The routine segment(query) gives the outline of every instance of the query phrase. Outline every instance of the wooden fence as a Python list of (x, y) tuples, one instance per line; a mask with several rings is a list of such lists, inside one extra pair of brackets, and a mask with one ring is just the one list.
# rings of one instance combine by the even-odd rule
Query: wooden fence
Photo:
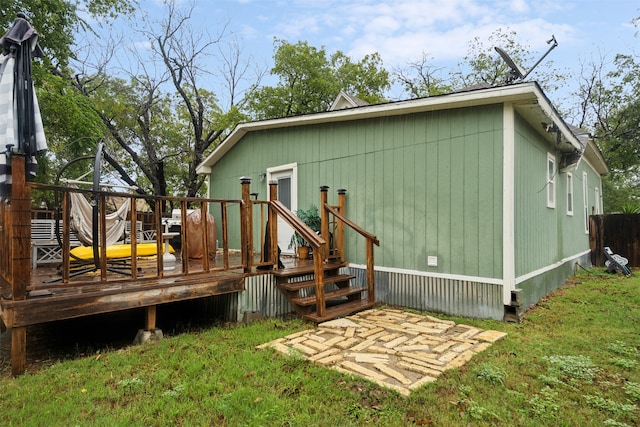
[(604, 248), (608, 246), (615, 253), (627, 258), (629, 262), (629, 267), (640, 267), (640, 214), (607, 214), (605, 215), (592, 215), (590, 218), (590, 233), (591, 261), (594, 266), (604, 266), (606, 259), (604, 252)]

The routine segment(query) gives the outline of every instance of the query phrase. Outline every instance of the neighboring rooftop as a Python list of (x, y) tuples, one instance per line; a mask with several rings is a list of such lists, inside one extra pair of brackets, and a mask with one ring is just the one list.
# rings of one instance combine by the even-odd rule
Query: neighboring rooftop
[(329, 109), (329, 111), (341, 110), (344, 109), (370, 105), (369, 103), (363, 100), (352, 95), (350, 95), (341, 90), (334, 101)]

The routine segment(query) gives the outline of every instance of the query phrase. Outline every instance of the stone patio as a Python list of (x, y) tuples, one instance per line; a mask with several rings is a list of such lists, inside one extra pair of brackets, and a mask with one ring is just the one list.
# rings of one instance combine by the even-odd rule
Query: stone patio
[(305, 330), (259, 346), (258, 348), (272, 347), (285, 354), (301, 354), (309, 360), (351, 375), (356, 375), (397, 391), (403, 395), (409, 395), (411, 391), (429, 382), (435, 381), (444, 371), (462, 366), (476, 354), (486, 349), (494, 342), (504, 337), (507, 333), (491, 330), (482, 330), (475, 327), (393, 309), (384, 308), (367, 310), (348, 317), (321, 323), (314, 329)]

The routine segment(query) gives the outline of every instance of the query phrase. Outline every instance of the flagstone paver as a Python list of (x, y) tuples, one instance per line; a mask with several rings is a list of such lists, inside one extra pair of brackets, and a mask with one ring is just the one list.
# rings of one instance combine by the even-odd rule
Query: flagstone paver
[(371, 309), (351, 316), (322, 323), (315, 328), (295, 333), (257, 347), (262, 348), (271, 347), (284, 354), (300, 354), (312, 361), (352, 375), (360, 376), (405, 395), (426, 383), (434, 381), (446, 370), (460, 367), (466, 363), (476, 354), (487, 349), (491, 344), (505, 337), (506, 333), (493, 330), (482, 330), (478, 328), (394, 309)]

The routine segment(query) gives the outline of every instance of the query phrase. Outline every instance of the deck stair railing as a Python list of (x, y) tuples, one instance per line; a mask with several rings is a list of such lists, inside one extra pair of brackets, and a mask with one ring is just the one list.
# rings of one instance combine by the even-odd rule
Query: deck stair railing
[[(376, 236), (368, 232), (346, 217), (345, 212), (345, 200), (346, 190), (338, 190), (338, 206), (333, 206), (328, 203), (328, 186), (321, 187), (321, 230), (319, 234), (315, 232), (304, 223), (277, 198), (277, 182), (269, 183), (269, 202), (261, 202), (250, 198), (250, 179), (245, 178), (243, 182), (243, 199), (247, 208), (247, 228), (251, 228), (253, 223), (253, 207), (259, 207), (261, 220), (259, 228), (266, 229), (265, 238), (259, 239), (263, 254), (262, 261), (256, 262), (247, 267), (272, 268), (279, 287), (285, 294), (295, 310), (308, 319), (319, 322), (371, 307), (375, 304), (374, 257), (373, 245), (380, 245)], [(278, 269), (278, 219), (285, 222), (307, 242), (313, 254), (313, 262), (304, 267)], [(365, 238), (366, 246), (366, 285), (354, 286), (351, 282), (354, 277), (340, 271), (349, 265), (345, 257), (345, 228), (349, 228)], [(246, 252), (251, 255), (254, 253), (253, 237), (246, 242), (247, 247)], [(327, 285), (335, 285), (337, 289), (326, 291)], [(346, 304), (336, 304), (337, 299), (346, 300)], [(266, 224), (263, 222), (267, 205)], [(305, 287), (312, 288), (312, 292), (306, 292)], [(329, 310), (328, 302), (334, 304)], [(253, 255), (247, 258), (253, 260)], [(362, 298), (366, 292), (366, 299)]]

